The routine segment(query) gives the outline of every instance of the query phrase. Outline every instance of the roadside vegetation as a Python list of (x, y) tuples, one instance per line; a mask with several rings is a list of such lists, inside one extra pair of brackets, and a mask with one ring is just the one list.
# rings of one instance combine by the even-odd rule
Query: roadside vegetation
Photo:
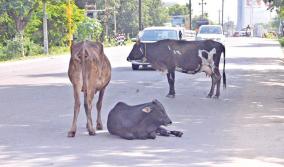
[[(44, 46), (44, 31), (43, 29), (45, 14), (47, 17), (48, 54), (59, 54), (68, 51), (70, 30), (74, 40), (79, 40), (88, 39), (103, 42), (106, 47), (116, 45), (115, 34), (120, 33), (125, 34), (127, 40), (126, 43), (130, 43), (130, 39), (138, 34), (138, 0), (132, 0), (123, 1), (119, 0), (96, 0), (96, 9), (105, 11), (95, 12), (95, 18), (91, 18), (85, 7), (86, 3), (91, 4), (95, 2), (92, 0), (36, 0), (31, 1), (23, 0), (0, 0), (0, 61), (5, 61), (13, 59), (20, 59), (37, 55), (42, 56), (47, 53)], [(156, 26), (160, 26), (170, 22), (170, 16), (177, 15), (188, 15), (188, 5), (179, 5), (167, 6), (163, 4), (161, 0), (143, 0), (142, 7), (142, 19), (143, 27)], [(71, 2), (71, 9), (68, 13), (68, 2)], [(199, 17), (192, 19), (193, 24)], [(70, 21), (67, 14), (72, 15)], [(72, 25), (69, 28), (68, 23)]]
[[(73, 34), (73, 40), (79, 40), (88, 39), (103, 42), (106, 47), (116, 45), (115, 35), (119, 33), (125, 34), (127, 40), (126, 43), (129, 43), (131, 38), (138, 34), (138, 0), (129, 0), (125, 1), (121, 0), (37, 0), (30, 1), (26, 0), (0, 0), (0, 61), (5, 61), (13, 59), (22, 59), (27, 57), (49, 55), (58, 54), (69, 51), (69, 40), (70, 34)], [(142, 27), (169, 25), (171, 16), (184, 15), (188, 15), (188, 4), (184, 5), (172, 5), (168, 6), (162, 3), (162, 0), (143, 0), (142, 5)], [(86, 4), (91, 4), (95, 2), (96, 10), (101, 10), (91, 18), (85, 7)], [(283, 18), (282, 6), (284, 1), (282, 0), (271, 7), (276, 7), (281, 18)], [(201, 16), (195, 14), (192, 20), (192, 29)], [(44, 34), (45, 17), (46, 19), (47, 35)], [(44, 42), (45, 37), (48, 37), (48, 43)], [(208, 18), (207, 13), (204, 18)], [(210, 23), (214, 23), (209, 20)]]

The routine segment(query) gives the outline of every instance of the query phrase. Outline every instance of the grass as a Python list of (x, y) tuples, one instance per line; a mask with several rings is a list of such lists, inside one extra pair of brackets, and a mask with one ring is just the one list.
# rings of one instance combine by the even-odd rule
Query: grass
[[(42, 54), (29, 56), (22, 57), (20, 56), (14, 57), (11, 59), (0, 59), (0, 63), (7, 62), (13, 62), (17, 61), (28, 60), (32, 59), (48, 57), (55, 56), (59, 56), (64, 55), (70, 53), (69, 51), (69, 47), (58, 47), (54, 48), (50, 48), (49, 53), (49, 55)], [(113, 47), (115, 46), (114, 42), (113, 44), (104, 44), (106, 48), (107, 47)], [(127, 44), (125, 45), (130, 45), (134, 43), (130, 41), (132, 40), (129, 40), (125, 42)]]
[(282, 47), (284, 47), (284, 37), (282, 37), (278, 39), (279, 42)]
[(64, 55), (69, 53), (69, 48), (67, 47), (62, 47), (55, 49), (51, 49), (49, 54), (48, 55), (44, 54), (33, 55), (31, 56), (27, 56), (21, 57), (23, 56), (13, 57), (14, 58), (7, 60), (3, 59), (1, 60), (0, 58), (0, 63), (7, 62), (12, 62), (26, 60), (34, 59), (38, 58), (51, 57)]

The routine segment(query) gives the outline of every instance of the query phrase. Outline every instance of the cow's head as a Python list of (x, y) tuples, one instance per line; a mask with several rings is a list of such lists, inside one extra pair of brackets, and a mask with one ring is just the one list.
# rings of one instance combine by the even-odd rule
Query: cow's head
[(127, 61), (140, 60), (144, 57), (145, 53), (144, 44), (140, 42), (139, 38), (134, 45), (128, 57), (127, 56)]
[(152, 120), (156, 122), (157, 122), (158, 125), (166, 125), (164, 126), (171, 124), (172, 122), (170, 118), (168, 116), (163, 106), (159, 101), (155, 99), (156, 100), (153, 100), (151, 104), (143, 109), (142, 111), (148, 114), (149, 114), (149, 115), (151, 119)]

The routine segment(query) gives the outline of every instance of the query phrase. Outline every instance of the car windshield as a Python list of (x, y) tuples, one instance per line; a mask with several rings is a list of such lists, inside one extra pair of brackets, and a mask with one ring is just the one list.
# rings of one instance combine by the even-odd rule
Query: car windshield
[(203, 28), (202, 26), (199, 33), (204, 34), (222, 34), (222, 32), (221, 27), (215, 26), (204, 26)]
[(178, 39), (178, 36), (175, 30), (144, 30), (143, 34), (141, 38), (142, 41), (156, 41), (166, 39)]

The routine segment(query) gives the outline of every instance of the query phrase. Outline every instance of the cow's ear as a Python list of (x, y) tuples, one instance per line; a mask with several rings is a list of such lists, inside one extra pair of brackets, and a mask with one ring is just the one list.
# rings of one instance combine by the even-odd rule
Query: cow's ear
[(146, 107), (141, 110), (146, 113), (150, 113), (152, 111), (151, 107)]

